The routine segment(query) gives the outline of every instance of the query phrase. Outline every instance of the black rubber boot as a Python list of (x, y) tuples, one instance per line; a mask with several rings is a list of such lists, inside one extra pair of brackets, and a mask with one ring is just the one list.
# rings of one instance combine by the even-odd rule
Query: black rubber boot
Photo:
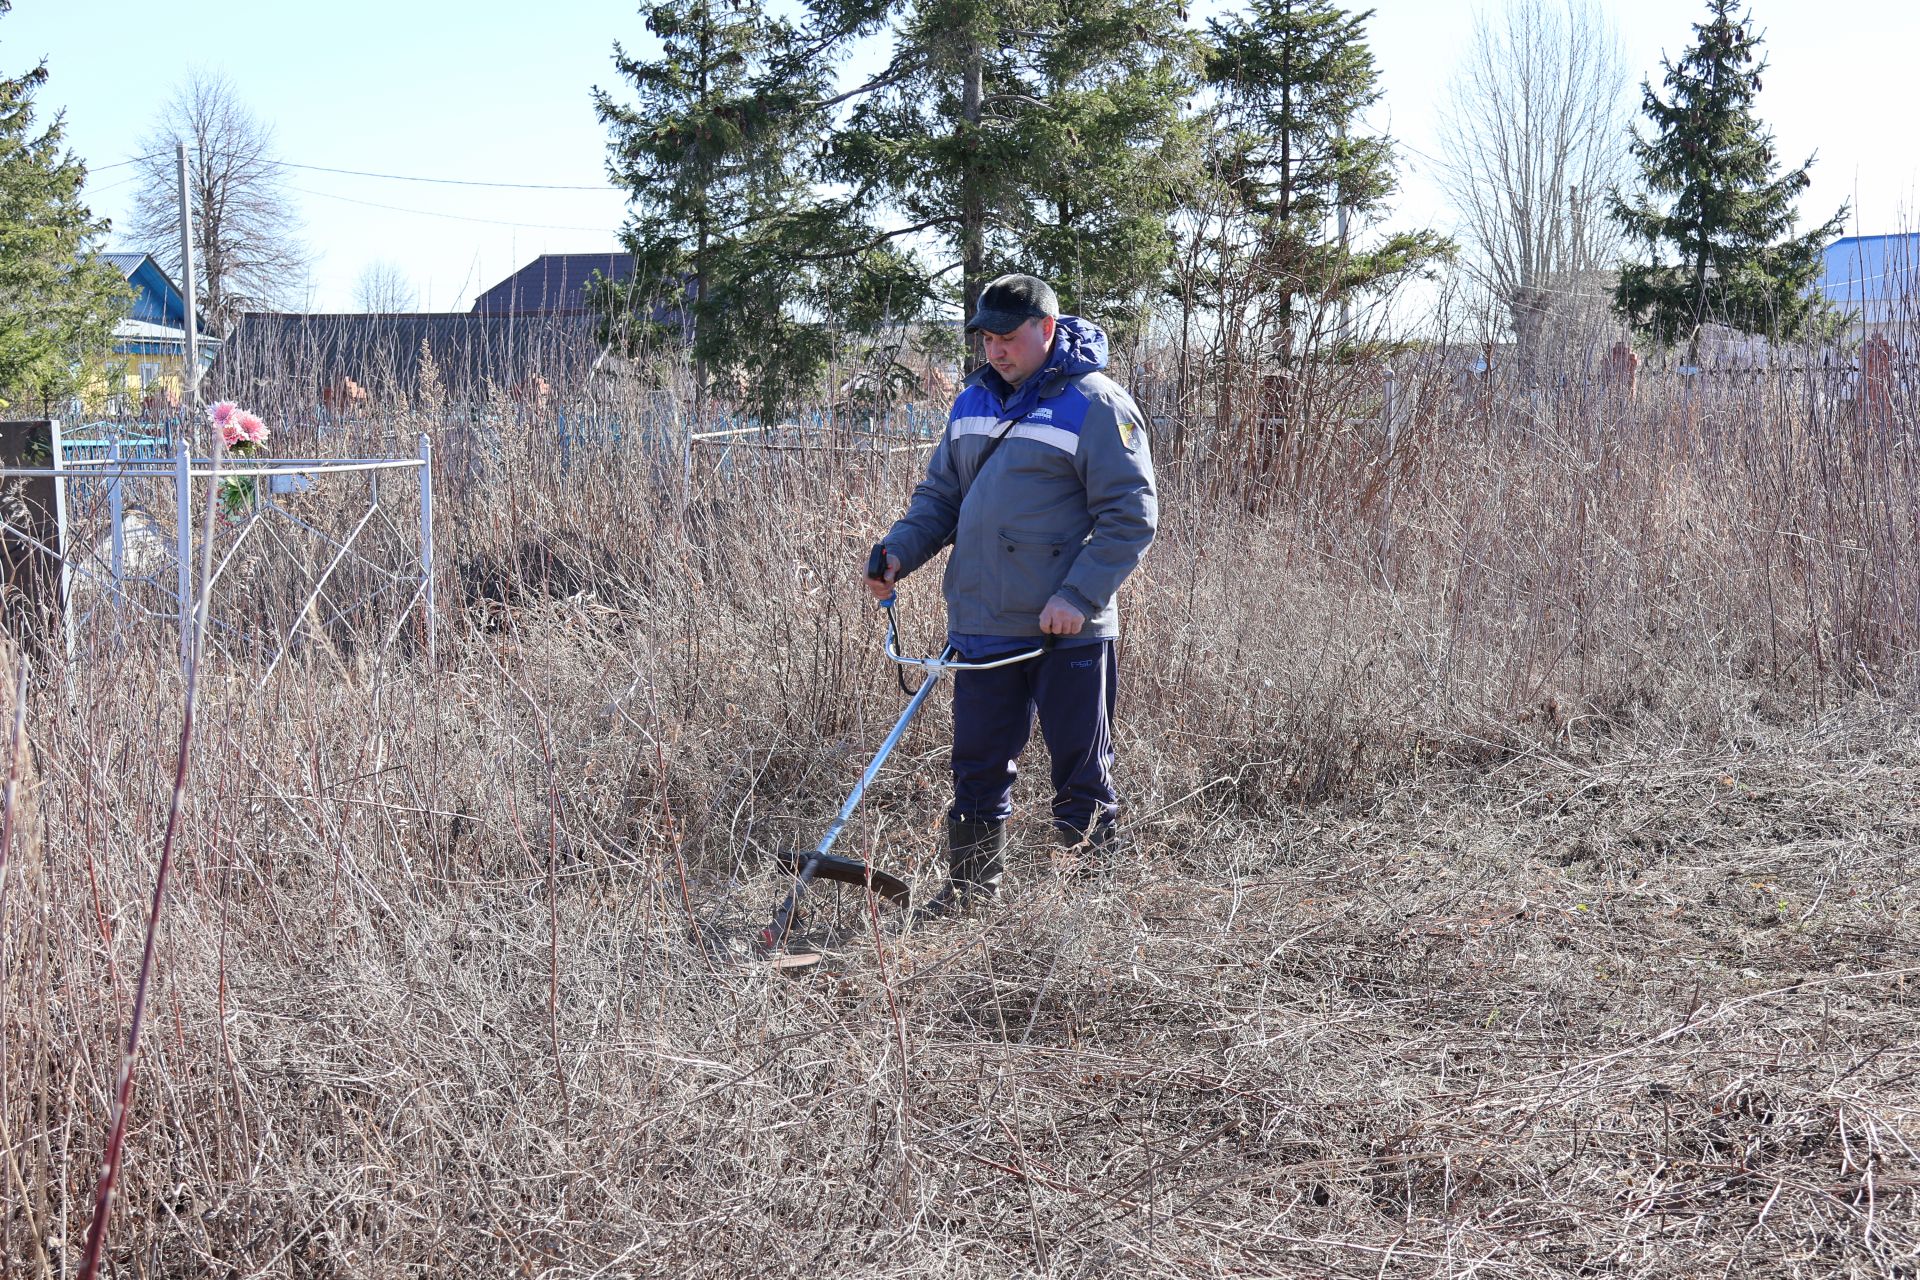
[(1004, 874), (1005, 822), (964, 817), (949, 817), (948, 824), (949, 882), (933, 897), (922, 904), (914, 913), (916, 923), (953, 917), (967, 913), (974, 904), (993, 898)]
[(1080, 829), (1068, 822), (1056, 820), (1054, 827), (1056, 845), (1066, 853), (1066, 865), (1072, 874), (1081, 876), (1096, 875), (1112, 870), (1121, 860), (1132, 852), (1132, 840), (1117, 831), (1114, 822), (1110, 820), (1093, 827), (1091, 831)]

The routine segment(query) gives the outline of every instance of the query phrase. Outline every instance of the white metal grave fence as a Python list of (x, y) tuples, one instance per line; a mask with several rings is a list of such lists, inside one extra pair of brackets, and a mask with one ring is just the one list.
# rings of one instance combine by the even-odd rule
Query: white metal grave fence
[[(194, 573), (210, 485), (215, 480), (248, 482), (216, 520), (209, 596), (247, 554), (256, 566), (279, 549), (325, 561), (300, 584), (305, 594), (285, 625), (272, 628), (274, 649), (261, 678), (277, 668), (305, 627), (319, 629), (378, 597), (405, 598), (392, 612), (377, 647), (389, 648), (418, 609), (429, 664), (436, 654), (431, 439), (420, 436), (417, 456), (376, 458), (221, 458), (194, 457), (183, 438), (171, 457), (131, 456), (116, 439), (67, 452), (55, 422), (51, 465), (0, 467), (0, 485), (12, 479), (52, 478), (57, 535), (52, 544), (1, 518), (0, 534), (55, 563), (64, 648), (71, 659), (78, 637), (107, 623), (117, 628), (140, 618), (165, 618), (176, 626), (183, 661), (190, 649), (197, 596)], [(258, 641), (257, 619), (210, 617), (209, 640)], [(383, 479), (390, 500), (396, 483), (417, 500), (417, 527), (403, 531), (382, 499)], [(351, 602), (326, 602), (327, 589), (351, 566), (367, 595)], [(324, 491), (341, 502), (327, 528), (302, 509), (302, 496)], [(387, 564), (368, 552), (372, 534), (388, 533)], [(365, 500), (344, 491), (363, 484)], [(405, 544), (405, 559), (392, 552)]]

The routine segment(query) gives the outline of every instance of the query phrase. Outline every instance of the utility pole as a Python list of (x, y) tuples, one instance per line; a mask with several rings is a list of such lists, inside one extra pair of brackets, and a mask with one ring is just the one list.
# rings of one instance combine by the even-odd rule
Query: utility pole
[(199, 406), (198, 382), (199, 374), (197, 315), (194, 254), (189, 179), (188, 144), (183, 140), (178, 146), (178, 203), (181, 229), (182, 267), (181, 286), (185, 312), (185, 338), (183, 374), (182, 408), (189, 411)]

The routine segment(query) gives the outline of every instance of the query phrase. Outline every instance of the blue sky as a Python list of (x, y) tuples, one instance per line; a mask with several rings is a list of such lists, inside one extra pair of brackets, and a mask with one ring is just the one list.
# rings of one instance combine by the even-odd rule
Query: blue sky
[[(70, 145), (96, 170), (89, 193), (96, 211), (125, 223), (132, 168), (106, 168), (135, 154), (152, 115), (192, 65), (227, 73), (251, 110), (275, 129), (281, 159), (303, 165), (441, 178), (603, 186), (605, 136), (588, 99), (592, 85), (621, 89), (609, 61), (614, 40), (644, 49), (647, 38), (634, 0), (406, 0), (236, 4), (181, 0), (161, 7), (129, 0), (17, 0), (12, 15), (0, 19), (0, 68), (12, 71), (45, 56), (52, 78), (38, 99), (43, 108), (66, 110)], [(1753, 0), (1771, 63), (1759, 104), (1788, 161), (1820, 153), (1802, 209), (1811, 220), (1851, 201), (1858, 230), (1871, 233), (1914, 226), (1920, 154), (1912, 129), (1913, 55), (1920, 46), (1920, 6), (1889, 0)], [(463, 310), (481, 290), (539, 253), (612, 249), (625, 202), (617, 191), (516, 191), (434, 185), (292, 170), (288, 184), (314, 261), (309, 295), (314, 309), (351, 309), (355, 281), (374, 260), (396, 263), (426, 308)], [(1449, 227), (1452, 215), (1426, 175), (1448, 80), (1464, 53), (1475, 4), (1445, 0), (1379, 0), (1369, 33), (1386, 92), (1377, 120), (1405, 144), (1398, 224)], [(1609, 0), (1632, 74), (1655, 76), (1661, 52), (1678, 55), (1705, 5), (1665, 0)]]

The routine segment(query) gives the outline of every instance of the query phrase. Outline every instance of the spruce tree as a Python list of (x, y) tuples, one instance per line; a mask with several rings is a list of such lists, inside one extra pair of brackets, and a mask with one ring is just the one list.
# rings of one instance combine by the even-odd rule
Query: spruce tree
[(1633, 328), (1663, 347), (1686, 340), (1689, 361), (1697, 359), (1702, 327), (1714, 323), (1777, 339), (1797, 338), (1822, 322), (1823, 309), (1809, 287), (1821, 272), (1821, 251), (1845, 223), (1846, 209), (1802, 235), (1793, 235), (1796, 197), (1807, 187), (1811, 161), (1780, 174), (1772, 135), (1754, 112), (1765, 64), (1757, 55), (1761, 40), (1735, 0), (1708, 0), (1708, 21), (1694, 25), (1695, 41), (1677, 64), (1664, 58), (1666, 98), (1643, 81), (1643, 111), (1652, 125), (1651, 137), (1636, 135), (1631, 147), (1646, 188), (1631, 199), (1613, 195), (1612, 214), (1632, 240), (1644, 246), (1648, 261), (1623, 264), (1614, 303)]
[(657, 57), (637, 58), (616, 44), (615, 65), (635, 91), (630, 104), (596, 88), (595, 109), (611, 131), (609, 170), (633, 195), (623, 241), (635, 258), (635, 279), (624, 289), (599, 285), (594, 296), (607, 317), (606, 332), (644, 338), (655, 315), (669, 316), (688, 344), (695, 371), (697, 417), (717, 385), (744, 391), (729, 396), (764, 418), (812, 387), (833, 346), (826, 322), (865, 323), (872, 302), (843, 276), (846, 261), (866, 261), (871, 248), (817, 187), (817, 125), (831, 76), (823, 51), (808, 44), (793, 24), (754, 5), (717, 0), (692, 0), (648, 9), (645, 26), (661, 45)]
[(75, 390), (86, 366), (108, 353), (113, 324), (131, 299), (123, 277), (94, 252), (109, 224), (93, 217), (82, 196), (86, 167), (64, 147), (64, 123), (58, 116), (45, 128), (36, 128), (33, 97), (48, 75), (44, 63), (16, 77), (0, 77), (0, 401), (43, 403)]
[(1364, 34), (1371, 11), (1349, 11), (1328, 0), (1253, 0), (1242, 13), (1210, 21), (1206, 79), (1217, 95), (1209, 168), (1224, 185), (1236, 229), (1222, 238), (1237, 243), (1215, 267), (1238, 282), (1268, 314), (1267, 327), (1278, 347), (1272, 355), (1284, 364), (1294, 348), (1296, 306), (1303, 297), (1322, 307), (1376, 289), (1452, 252), (1450, 242), (1430, 231), (1398, 232), (1364, 250), (1340, 239), (1335, 226), (1343, 206), (1352, 231), (1383, 211), (1396, 186), (1392, 141), (1362, 128), (1362, 116), (1381, 96), (1376, 66)]
[(956, 302), (970, 314), (985, 283), (1006, 270), (1028, 271), (1051, 279), (1068, 309), (1123, 328), (1139, 321), (1142, 303), (1164, 272), (1171, 249), (1167, 226), (1188, 157), (1181, 107), (1195, 79), (1196, 51), (1174, 0), (906, 0), (898, 5), (819, 0), (815, 12), (867, 35), (891, 19), (892, 57), (885, 70), (850, 96), (851, 110), (832, 130), (836, 177), (869, 198), (868, 217), (887, 237), (910, 237), (923, 249), (921, 278), (931, 291), (958, 271)]
[(1028, 112), (1022, 124), (1027, 139), (1024, 219), (1005, 239), (1007, 262), (1057, 283), (1068, 306), (1124, 335), (1139, 331), (1164, 279), (1172, 251), (1169, 221), (1195, 159), (1193, 130), (1181, 110), (1196, 82), (1198, 47), (1177, 27), (1177, 12), (1165, 6), (1118, 4), (1104, 7), (1062, 6), (1059, 12), (1076, 17), (1070, 30), (1065, 22), (1040, 61), (1046, 81), (1056, 87), (1045, 110)]

